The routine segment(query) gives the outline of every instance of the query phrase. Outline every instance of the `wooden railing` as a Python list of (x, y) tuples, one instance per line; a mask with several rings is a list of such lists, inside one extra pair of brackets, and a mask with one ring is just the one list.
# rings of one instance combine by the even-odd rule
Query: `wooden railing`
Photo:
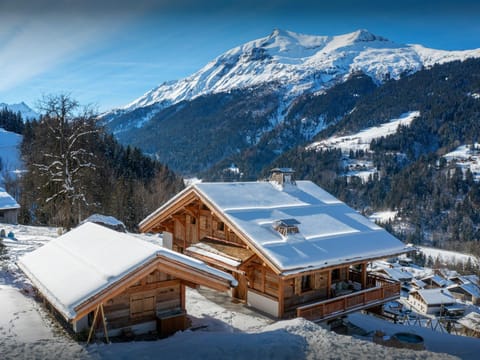
[(362, 290), (349, 294), (301, 306), (297, 308), (297, 317), (302, 317), (309, 320), (316, 321), (322, 321), (337, 317), (347, 313), (364, 309), (398, 298), (400, 294), (400, 283), (376, 276), (372, 275), (367, 275), (367, 289)]

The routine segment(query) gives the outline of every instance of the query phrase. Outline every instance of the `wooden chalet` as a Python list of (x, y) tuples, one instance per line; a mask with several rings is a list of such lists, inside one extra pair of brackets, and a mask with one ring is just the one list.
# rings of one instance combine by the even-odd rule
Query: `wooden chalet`
[(411, 251), (403, 243), (310, 181), (294, 181), (292, 169), (273, 169), (270, 181), (226, 183), (198, 183), (188, 187), (142, 221), (139, 228), (143, 232), (162, 233), (166, 242), (171, 243), (172, 249), (199, 259), (212, 266), (232, 274), (238, 282), (238, 286), (232, 290), (232, 296), (245, 302), (255, 308), (279, 318), (285, 318), (298, 316), (320, 321), (340, 316), (350, 312), (377, 306), (400, 296), (400, 283), (367, 272), (367, 264), (373, 260), (391, 257)]
[(131, 234), (120, 233), (96, 224), (87, 222), (21, 258), (17, 264), (29, 278), (48, 307), (61, 319), (65, 320), (74, 332), (80, 332), (90, 328), (90, 337), (95, 329), (106, 335), (119, 335), (122, 331), (135, 334), (157, 331), (161, 337), (186, 328), (185, 293), (185, 286), (195, 287), (200, 285), (221, 291), (228, 290), (237, 283), (230, 275), (210, 267), (198, 260), (169, 250), (135, 237)]

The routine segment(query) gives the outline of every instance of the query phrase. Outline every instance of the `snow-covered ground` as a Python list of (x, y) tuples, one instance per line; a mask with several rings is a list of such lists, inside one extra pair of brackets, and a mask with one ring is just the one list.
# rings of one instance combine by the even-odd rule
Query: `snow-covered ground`
[(386, 223), (389, 221), (393, 221), (397, 215), (398, 211), (390, 211), (386, 211), (376, 212), (369, 216), (368, 218), (373, 221), (375, 222), (382, 223)]
[(348, 154), (351, 150), (355, 151), (360, 150), (369, 151), (372, 140), (391, 135), (396, 133), (400, 125), (405, 126), (409, 126), (412, 121), (420, 115), (420, 111), (412, 111), (402, 115), (398, 118), (374, 127), (368, 128), (354, 134), (340, 137), (334, 136), (322, 141), (315, 142), (307, 146), (307, 149), (314, 149), (318, 150), (325, 149), (341, 149), (343, 153)]
[[(372, 343), (368, 337), (361, 339), (336, 334), (304, 319), (296, 319), (278, 322), (257, 313), (241, 305), (230, 302), (227, 296), (210, 291), (189, 289), (187, 293), (187, 310), (192, 320), (193, 330), (178, 333), (164, 340), (105, 344), (99, 343), (88, 346), (76, 342), (66, 335), (64, 331), (28, 293), (28, 281), (15, 265), (15, 261), (24, 254), (44, 244), (58, 235), (55, 228), (17, 226), (0, 224), (0, 228), (15, 234), (16, 239), (3, 239), (4, 246), (0, 248), (0, 359), (176, 359), (268, 359), (449, 359), (454, 358), (438, 352), (454, 354), (465, 359), (475, 359), (480, 349), (480, 340), (435, 333), (422, 329), (420, 335), (424, 337), (427, 347), (431, 352), (389, 348)], [(374, 318), (353, 316), (352, 322), (368, 331), (390, 329), (391, 324)], [(213, 295), (217, 302), (211, 301)]]
[(464, 174), (469, 168), (472, 173), (475, 181), (480, 181), (480, 144), (476, 143), (473, 145), (462, 145), (458, 147), (454, 150), (444, 155), (444, 158), (450, 163), (454, 163), (461, 168)]
[(476, 256), (464, 254), (458, 252), (439, 249), (429, 247), (421, 246), (416, 246), (420, 252), (421, 252), (427, 257), (431, 256), (433, 260), (438, 258), (440, 262), (448, 264), (467, 264), (469, 260), (473, 266), (479, 266), (479, 260)]
[[(365, 182), (369, 180), (369, 177), (377, 173), (377, 169), (374, 165), (372, 161), (367, 158), (370, 151), (370, 145), (372, 140), (391, 135), (396, 133), (400, 125), (405, 126), (409, 126), (413, 120), (420, 115), (420, 111), (411, 111), (400, 116), (400, 117), (374, 127), (368, 128), (354, 134), (343, 136), (334, 136), (327, 139), (312, 143), (305, 148), (308, 150), (314, 150), (318, 151), (322, 150), (341, 149), (343, 156), (343, 165), (346, 170), (345, 175), (349, 178), (353, 176), (361, 178)], [(364, 151), (367, 157), (355, 158), (350, 158), (350, 151), (356, 152), (360, 151)], [(403, 154), (397, 154), (398, 157)]]
[[(14, 172), (23, 168), (21, 163), (20, 156), (19, 146), (22, 140), (22, 136), (18, 134), (4, 130), (3, 128), (0, 128), (0, 156), (2, 163), (3, 171)], [(0, 183), (1, 185), (1, 178)]]

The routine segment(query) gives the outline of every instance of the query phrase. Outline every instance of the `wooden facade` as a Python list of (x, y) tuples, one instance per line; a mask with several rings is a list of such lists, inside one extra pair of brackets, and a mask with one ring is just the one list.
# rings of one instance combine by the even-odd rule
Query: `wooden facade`
[[(173, 250), (195, 257), (221, 270), (231, 273), (238, 282), (238, 286), (232, 291), (232, 296), (258, 309), (275, 317), (282, 318), (301, 316), (314, 320), (323, 320), (349, 312), (375, 306), (399, 297), (401, 284), (384, 280), (367, 274), (367, 263), (375, 259), (355, 261), (313, 270), (302, 269), (287, 273), (282, 272), (238, 227), (212, 205), (208, 199), (193, 188), (180, 195), (160, 212), (155, 213), (140, 224), (140, 231), (145, 232), (171, 233), (173, 238)], [(356, 293), (361, 294), (359, 299), (349, 300)], [(331, 299), (341, 299), (341, 304), (335, 304)], [(322, 306), (321, 302), (329, 302)]]

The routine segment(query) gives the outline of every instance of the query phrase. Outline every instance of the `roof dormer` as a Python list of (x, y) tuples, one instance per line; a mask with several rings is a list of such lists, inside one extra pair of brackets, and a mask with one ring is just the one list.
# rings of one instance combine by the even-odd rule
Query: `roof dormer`
[(285, 219), (277, 220), (274, 224), (274, 229), (284, 236), (288, 236), (290, 234), (294, 234), (299, 233), (299, 229), (298, 226), (300, 222), (293, 218), (288, 218), (290, 219)]

